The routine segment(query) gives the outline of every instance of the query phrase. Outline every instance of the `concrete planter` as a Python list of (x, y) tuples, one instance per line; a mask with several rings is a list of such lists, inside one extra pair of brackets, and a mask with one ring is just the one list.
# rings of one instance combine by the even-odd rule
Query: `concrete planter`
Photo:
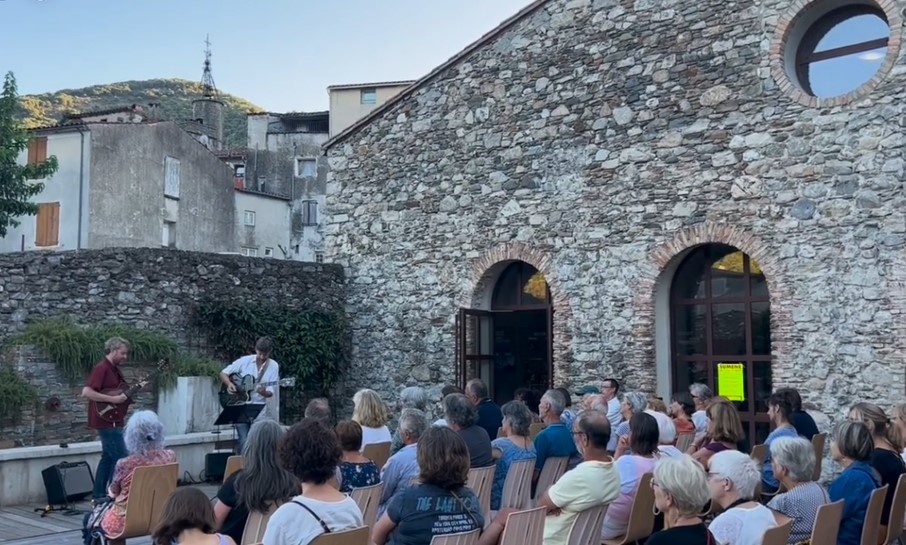
[(208, 377), (178, 377), (176, 385), (171, 388), (161, 390), (158, 402), (158, 414), (163, 424), (166, 436), (170, 436), (201, 432), (207, 432), (215, 429), (214, 423), (221, 410), (218, 400), (218, 387), (215, 381)]

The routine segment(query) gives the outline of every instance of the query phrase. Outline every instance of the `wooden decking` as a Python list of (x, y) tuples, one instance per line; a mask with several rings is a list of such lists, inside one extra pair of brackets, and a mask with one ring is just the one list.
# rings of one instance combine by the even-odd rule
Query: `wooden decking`
[[(34, 510), (46, 507), (42, 505), (27, 505), (7, 507), (0, 509), (0, 542), (4, 545), (82, 545), (81, 527), (84, 516), (91, 509), (87, 501), (73, 505), (74, 511), (54, 511), (43, 516)], [(194, 485), (213, 498), (219, 487), (215, 484)], [(151, 545), (150, 536), (128, 540), (128, 545)]]

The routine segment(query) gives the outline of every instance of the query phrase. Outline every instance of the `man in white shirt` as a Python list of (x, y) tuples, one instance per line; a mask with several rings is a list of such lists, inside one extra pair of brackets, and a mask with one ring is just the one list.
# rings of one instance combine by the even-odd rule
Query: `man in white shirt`
[[(240, 357), (225, 368), (221, 374), (221, 379), (231, 393), (236, 393), (236, 386), (230, 379), (230, 374), (237, 374), (241, 377), (252, 376), (257, 387), (250, 393), (249, 403), (265, 404), (255, 420), (271, 419), (279, 422), (279, 364), (270, 358), (273, 348), (273, 341), (267, 337), (260, 337), (255, 344), (255, 354)], [(251, 423), (236, 423), (235, 427), (238, 437), (238, 453), (242, 454)]]
[[(615, 431), (623, 419), (619, 397), (620, 384), (615, 378), (607, 378), (602, 381), (603, 390), (602, 394), (607, 402), (608, 406), (607, 417), (611, 427), (611, 432)], [(618, 438), (615, 433), (612, 432), (608, 452), (615, 452)]]
[(697, 449), (702, 447), (706, 438), (710, 421), (707, 416), (707, 410), (710, 405), (713, 395), (711, 388), (704, 384), (700, 383), (693, 383), (689, 388), (695, 407), (695, 411), (692, 416), (692, 420), (695, 427), (695, 436), (693, 444)]

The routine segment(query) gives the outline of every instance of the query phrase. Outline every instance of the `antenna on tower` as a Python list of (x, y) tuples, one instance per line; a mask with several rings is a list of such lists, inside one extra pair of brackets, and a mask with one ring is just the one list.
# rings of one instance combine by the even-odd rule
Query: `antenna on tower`
[(213, 98), (217, 93), (216, 87), (213, 78), (211, 68), (211, 52), (209, 35), (206, 35), (205, 46), (206, 44), (204, 67), (203, 74), (201, 82), (203, 86), (203, 93), (205, 98)]

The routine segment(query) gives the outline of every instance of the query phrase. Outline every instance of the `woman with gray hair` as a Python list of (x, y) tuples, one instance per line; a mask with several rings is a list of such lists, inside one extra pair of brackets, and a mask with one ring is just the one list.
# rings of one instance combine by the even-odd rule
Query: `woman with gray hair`
[(501, 408), (503, 418), (502, 422), (503, 436), (492, 441), (492, 455), (498, 461), (491, 493), (491, 510), (495, 511), (499, 510), (505, 481), (510, 465), (514, 462), (525, 460), (535, 461), (536, 455), (535, 447), (530, 437), (530, 427), (534, 419), (532, 413), (524, 403), (516, 401), (505, 403)]
[(777, 525), (773, 512), (754, 499), (756, 488), (761, 480), (761, 471), (758, 463), (748, 455), (735, 450), (726, 450), (713, 455), (709, 462), (709, 484), (711, 498), (722, 507), (723, 512), (714, 519), (709, 528), (718, 544), (747, 545), (761, 545), (764, 533)]
[(477, 412), (472, 402), (463, 394), (450, 394), (444, 398), (443, 403), (445, 418), (449, 427), (459, 435), (465, 442), (469, 452), (471, 469), (493, 465), (494, 461), (490, 440), (486, 431), (482, 428), (476, 425), (477, 419)]
[[(407, 409), (414, 409), (423, 412), (427, 411), (428, 397), (426, 392), (422, 387), (416, 386), (410, 386), (403, 389), (400, 393), (397, 409), (400, 413)], [(391, 427), (394, 429), (391, 442), (391, 454), (395, 454), (405, 446), (399, 430), (399, 422), (395, 422)]]
[(818, 508), (829, 501), (828, 495), (822, 486), (812, 480), (816, 462), (815, 449), (809, 440), (801, 437), (779, 437), (770, 444), (771, 460), (774, 475), (786, 492), (777, 495), (766, 505), (771, 509), (781, 513), (792, 519), (791, 534), (788, 543), (796, 543), (810, 539)]
[(630, 427), (629, 422), (634, 414), (642, 412), (647, 408), (648, 403), (648, 399), (646, 395), (640, 392), (634, 391), (624, 393), (622, 397), (621, 410), (621, 414), (623, 421), (617, 427), (614, 433), (617, 443), (624, 438), (628, 441), (630, 433)]
[(655, 509), (664, 513), (665, 529), (650, 536), (645, 545), (712, 545), (715, 540), (706, 527), (700, 514), (710, 498), (706, 474), (702, 465), (686, 455), (681, 455), (674, 458), (664, 458), (657, 462), (651, 483), (654, 493)]
[(163, 426), (155, 412), (147, 410), (135, 412), (129, 419), (125, 428), (125, 443), (129, 455), (119, 460), (116, 466), (112, 480), (108, 490), (109, 496), (114, 499), (115, 505), (106, 512), (101, 523), (101, 528), (108, 539), (117, 539), (125, 531), (125, 521), (126, 509), (135, 469), (140, 467), (164, 465), (178, 462), (175, 453), (171, 450), (164, 449), (164, 439)]

